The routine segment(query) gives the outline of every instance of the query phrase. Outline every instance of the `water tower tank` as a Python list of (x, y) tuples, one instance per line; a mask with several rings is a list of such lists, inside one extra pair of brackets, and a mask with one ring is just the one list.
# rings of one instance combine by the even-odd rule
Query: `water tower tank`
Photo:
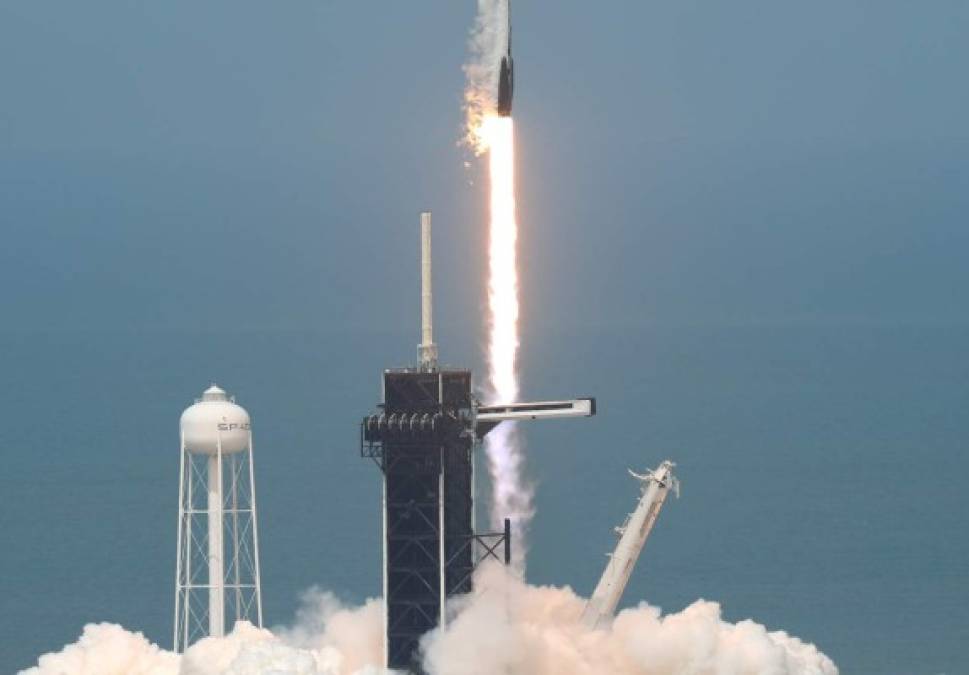
[(226, 454), (237, 453), (247, 448), (249, 443), (250, 417), (246, 410), (230, 399), (224, 390), (214, 384), (203, 393), (202, 398), (183, 412), (180, 423), (185, 449), (193, 453), (202, 454), (217, 454), (221, 439), (221, 453)]

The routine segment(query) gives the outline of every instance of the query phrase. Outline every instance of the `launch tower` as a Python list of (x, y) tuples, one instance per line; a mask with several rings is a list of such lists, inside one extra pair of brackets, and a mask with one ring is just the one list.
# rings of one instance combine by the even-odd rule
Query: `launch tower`
[(420, 637), (445, 622), (447, 598), (470, 592), (475, 564), (489, 557), (509, 563), (511, 542), (510, 525), (506, 519), (503, 532), (481, 534), (475, 532), (474, 501), (474, 449), (479, 439), (503, 420), (588, 416), (595, 413), (594, 399), (487, 406), (480, 406), (473, 395), (471, 370), (439, 367), (433, 335), (431, 269), (431, 214), (421, 213), (422, 289), (422, 341), (418, 348), (418, 366), (383, 371), (383, 399), (378, 413), (366, 416), (361, 423), (361, 455), (374, 460), (383, 473), (383, 582), (386, 607), (386, 667), (393, 669), (420, 671), (417, 660)]

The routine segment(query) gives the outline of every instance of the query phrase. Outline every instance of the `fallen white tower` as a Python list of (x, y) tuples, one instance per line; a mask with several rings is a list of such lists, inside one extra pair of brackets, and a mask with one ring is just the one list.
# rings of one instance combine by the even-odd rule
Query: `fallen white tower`
[(679, 481), (672, 475), (673, 463), (667, 459), (656, 469), (643, 475), (630, 471), (631, 475), (641, 482), (642, 495), (635, 511), (630, 514), (622, 526), (615, 528), (620, 538), (607, 566), (582, 615), (582, 622), (592, 629), (612, 618), (652, 528), (671, 488), (679, 495)]

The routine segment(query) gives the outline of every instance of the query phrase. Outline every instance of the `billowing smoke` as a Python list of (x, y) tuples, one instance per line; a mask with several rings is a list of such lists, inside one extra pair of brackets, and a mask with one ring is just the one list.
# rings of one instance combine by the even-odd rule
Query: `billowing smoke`
[(86, 625), (78, 641), (65, 647), (61, 651), (41, 656), (36, 667), (21, 671), (21, 675), (175, 675), (179, 668), (179, 658), (171, 652), (167, 652), (152, 644), (139, 633), (131, 633), (116, 624), (102, 623)]
[(534, 514), (534, 487), (524, 476), (523, 442), (517, 425), (504, 422), (486, 436), (484, 445), (492, 482), (492, 496), (491, 513), (492, 527), (499, 532), (505, 518), (511, 519), (513, 543), (511, 548), (514, 568), (523, 574), (527, 552), (527, 531)]
[(464, 67), (467, 81), (464, 98), (467, 129), (467, 143), (478, 155), (487, 150), (487, 144), (480, 134), (484, 118), (495, 110), (500, 63), (508, 38), (508, 15), (507, 3), (502, 0), (478, 0), (476, 17), (469, 41), (470, 60)]
[[(735, 675), (838, 675), (837, 666), (813, 645), (748, 620), (734, 624), (723, 620), (719, 604), (700, 600), (676, 614), (661, 615), (660, 609), (644, 604), (620, 612), (611, 625), (591, 630), (579, 621), (585, 601), (568, 588), (529, 586), (500, 566), (492, 565), (478, 571), (475, 595), (454, 601), (447, 630), (429, 633), (422, 643), (425, 668), (430, 675)], [(225, 638), (205, 638), (194, 645), (181, 657), (151, 644), (141, 635), (111, 624), (90, 624), (76, 643), (40, 658), (37, 666), (20, 675), (380, 675), (389, 672), (382, 668), (383, 640), (383, 610), (381, 601), (372, 600), (357, 608), (343, 607), (332, 595), (313, 590), (305, 598), (294, 627), (263, 630), (242, 622)]]
[(370, 599), (358, 608), (348, 609), (331, 593), (313, 587), (303, 595), (301, 606), (297, 613), (295, 624), (291, 627), (277, 627), (272, 630), (285, 644), (308, 650), (328, 650), (341, 656), (334, 672), (349, 673), (366, 672), (374, 664), (382, 663), (384, 638), (384, 608), (382, 600)]
[(257, 628), (246, 622), (238, 622), (232, 632), (223, 638), (205, 638), (194, 644), (181, 656), (154, 646), (139, 633), (129, 632), (117, 625), (105, 623), (86, 625), (79, 640), (58, 652), (40, 656), (37, 666), (22, 671), (20, 675), (374, 675), (388, 672), (379, 665), (383, 663), (383, 603), (373, 599), (356, 608), (348, 608), (340, 604), (333, 595), (313, 589), (305, 594), (294, 626), (271, 630)]
[(447, 627), (428, 636), (424, 642), (426, 670), (432, 675), (491, 675), (498, 673), (518, 675), (835, 675), (839, 672), (833, 662), (816, 648), (782, 632), (772, 632), (751, 620), (733, 624), (722, 620), (719, 604), (700, 600), (678, 613), (663, 616), (659, 609), (645, 604), (620, 612), (611, 625), (593, 631), (578, 620), (586, 602), (567, 588), (528, 586), (496, 565), (479, 572), (476, 592)]

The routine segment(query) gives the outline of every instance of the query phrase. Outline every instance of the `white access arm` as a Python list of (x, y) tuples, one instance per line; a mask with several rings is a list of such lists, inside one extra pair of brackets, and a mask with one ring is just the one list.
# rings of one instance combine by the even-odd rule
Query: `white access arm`
[(509, 420), (525, 420), (570, 417), (587, 417), (596, 415), (596, 405), (595, 398), (581, 398), (572, 400), (556, 401), (549, 401), (477, 406), (477, 422), (491, 422), (496, 423)]
[(612, 617), (631, 576), (633, 570), (670, 489), (679, 494), (679, 483), (672, 473), (674, 464), (667, 460), (656, 469), (643, 475), (629, 471), (642, 485), (642, 494), (637, 508), (627, 518), (625, 523), (617, 529), (620, 539), (595, 590), (590, 598), (582, 616), (583, 623), (589, 627), (594, 628)]

